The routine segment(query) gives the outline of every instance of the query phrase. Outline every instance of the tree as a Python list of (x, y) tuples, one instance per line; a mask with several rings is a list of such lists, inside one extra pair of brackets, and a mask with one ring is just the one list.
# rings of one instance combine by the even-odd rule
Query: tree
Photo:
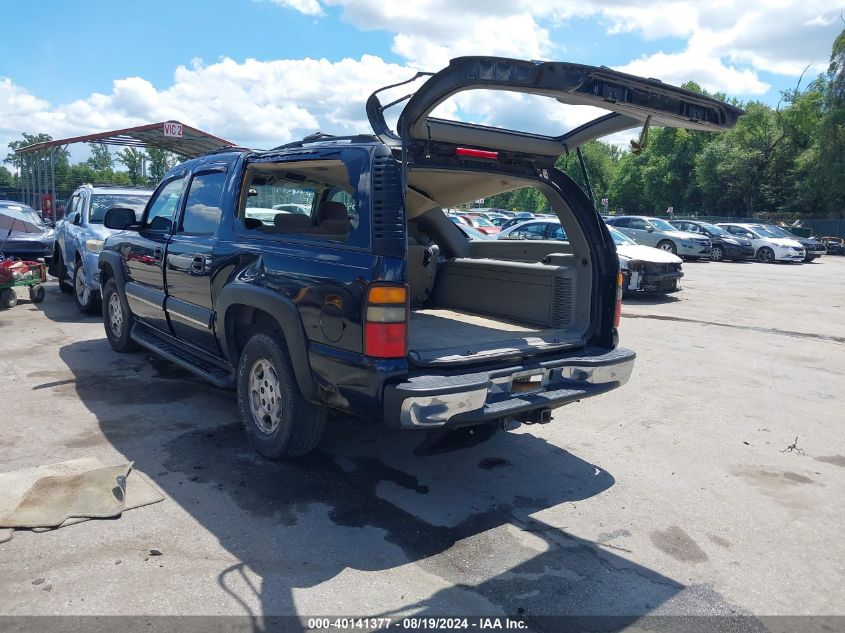
[[(15, 150), (35, 144), (46, 142), (53, 140), (51, 135), (45, 133), (31, 134), (23, 132), (22, 139), (8, 143), (8, 146), (11, 151), (4, 159), (4, 163), (12, 165), (15, 171), (20, 172), (22, 161), (21, 156), (15, 153)], [(57, 146), (53, 150), (53, 155), (55, 162), (55, 168), (57, 172), (69, 166), (70, 155), (66, 147)]]
[(108, 146), (100, 143), (89, 143), (89, 147), (91, 151), (91, 156), (87, 162), (95, 172), (102, 172), (113, 169), (113, 158)]
[(0, 166), (0, 187), (11, 187), (16, 185), (15, 177), (6, 167)]
[(149, 176), (152, 181), (157, 182), (162, 180), (169, 169), (178, 163), (179, 159), (176, 154), (164, 149), (150, 147), (146, 149), (149, 160)]
[(132, 184), (142, 184), (144, 179), (143, 176), (143, 164), (146, 157), (143, 151), (130, 147), (126, 147), (117, 154), (115, 158), (126, 167), (130, 177)]

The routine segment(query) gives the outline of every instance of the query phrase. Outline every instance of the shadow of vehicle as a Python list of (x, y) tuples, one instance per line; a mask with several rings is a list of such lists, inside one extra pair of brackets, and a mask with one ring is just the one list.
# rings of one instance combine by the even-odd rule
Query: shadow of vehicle
[[(240, 605), (252, 630), (267, 630), (265, 616), (299, 614), (304, 588), (322, 592), (322, 613), (375, 616), (409, 611), (418, 615), (512, 615), (535, 621), (532, 630), (559, 630), (542, 619), (549, 616), (617, 616), (612, 629), (633, 621), (684, 594), (685, 586), (613, 553), (613, 546), (586, 541), (540, 519), (538, 513), (601, 494), (616, 483), (607, 471), (530, 433), (497, 433), (487, 441), (456, 450), (416, 455), (421, 435), (393, 431), (336, 415), (331, 421), (324, 441), (316, 453), (294, 461), (274, 464), (261, 458), (249, 447), (237, 418), (234, 393), (213, 388), (161, 360), (151, 364), (144, 354), (118, 355), (101, 339), (62, 346), (60, 355), (74, 380), (55, 380), (56, 388), (71, 389), (96, 417), (104, 438), (148, 475), (239, 562), (219, 573), (218, 585)], [(710, 613), (729, 610), (717, 599), (695, 598), (694, 606)], [(103, 439), (98, 433), (68, 438), (65, 445), (80, 447)], [(347, 580), (349, 571), (371, 572), (363, 582)], [(416, 587), (417, 596), (398, 595), (408, 587)], [(173, 598), (177, 605), (191, 598), (185, 595)], [(221, 591), (220, 604), (229, 604)]]
[(46, 293), (44, 301), (38, 304), (31, 304), (29, 309), (41, 311), (50, 320), (56, 322), (88, 322), (101, 321), (102, 317), (99, 313), (87, 314), (82, 313), (77, 306), (72, 295), (61, 291), (55, 279), (51, 278), (43, 285)]
[(677, 293), (669, 294), (638, 292), (640, 293), (628, 293), (623, 298), (623, 304), (656, 305), (680, 302), (682, 300)]

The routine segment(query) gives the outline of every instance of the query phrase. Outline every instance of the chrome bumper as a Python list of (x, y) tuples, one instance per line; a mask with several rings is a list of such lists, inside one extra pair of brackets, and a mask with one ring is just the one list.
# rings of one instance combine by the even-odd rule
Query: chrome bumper
[(618, 349), (608, 353), (549, 361), (532, 366), (523, 365), (485, 372), (455, 376), (418, 376), (406, 383), (385, 387), (385, 419), (389, 425), (409, 429), (433, 428), (447, 426), (461, 426), (499, 420), (527, 418), (529, 413), (538, 409), (552, 409), (572, 402), (604, 393), (625, 384), (630, 379), (636, 354), (628, 350)]

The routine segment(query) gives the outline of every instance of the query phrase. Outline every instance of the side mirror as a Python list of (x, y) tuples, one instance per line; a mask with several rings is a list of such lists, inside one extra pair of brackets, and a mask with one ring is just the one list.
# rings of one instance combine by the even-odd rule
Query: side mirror
[(646, 229), (647, 232), (651, 233), (655, 230), (653, 226), (648, 226)]
[(112, 207), (105, 213), (103, 225), (107, 228), (117, 230), (125, 230), (137, 225), (135, 213), (134, 209), (119, 207)]
[(76, 214), (75, 212), (72, 222), (72, 224), (78, 226), (81, 224), (81, 215), (78, 211)]

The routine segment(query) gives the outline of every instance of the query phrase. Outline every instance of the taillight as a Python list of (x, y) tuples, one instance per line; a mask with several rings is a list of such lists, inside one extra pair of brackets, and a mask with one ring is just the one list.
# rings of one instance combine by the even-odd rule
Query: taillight
[(623, 276), (620, 270), (617, 275), (617, 285), (613, 326), (614, 328), (618, 328), (620, 324), (623, 292)]
[(367, 293), (364, 318), (364, 345), (365, 355), (377, 358), (404, 358), (407, 354), (407, 348), (409, 297), (408, 287), (404, 285), (390, 285), (380, 284), (370, 286)]

